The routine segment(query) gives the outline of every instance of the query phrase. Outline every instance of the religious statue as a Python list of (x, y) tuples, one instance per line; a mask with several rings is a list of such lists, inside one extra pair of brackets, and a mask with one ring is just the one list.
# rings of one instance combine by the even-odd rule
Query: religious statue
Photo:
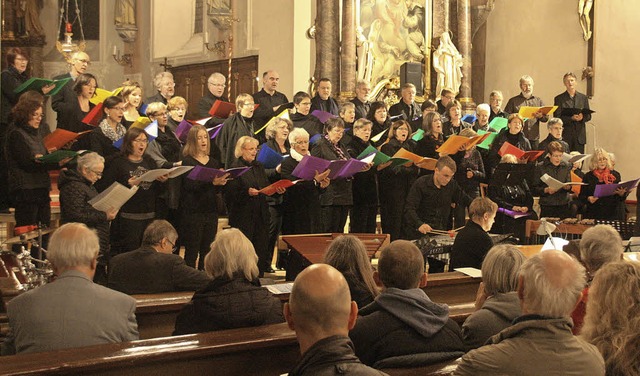
[(40, 8), (42, 8), (42, 0), (15, 0), (15, 12), (17, 24), (17, 35), (20, 36), (33, 36), (32, 37), (44, 35), (44, 31), (39, 19)]
[(437, 81), (436, 92), (438, 96), (444, 88), (457, 94), (461, 85), (463, 58), (452, 42), (448, 30), (440, 36), (440, 44), (436, 51), (433, 54), (433, 67), (437, 74)]
[(591, 25), (590, 12), (592, 8), (593, 4), (593, 0), (579, 0), (578, 9), (579, 19), (580, 23), (583, 33), (583, 37), (586, 42), (592, 37)]
[(135, 15), (136, 11), (136, 7), (135, 0), (116, 0), (115, 3), (114, 22), (119, 35), (125, 42), (135, 42), (137, 31), (136, 19)]
[(229, 29), (231, 25), (232, 13), (231, 5), (230, 0), (207, 0), (207, 4), (208, 8), (207, 13), (210, 19), (219, 30), (225, 30)]

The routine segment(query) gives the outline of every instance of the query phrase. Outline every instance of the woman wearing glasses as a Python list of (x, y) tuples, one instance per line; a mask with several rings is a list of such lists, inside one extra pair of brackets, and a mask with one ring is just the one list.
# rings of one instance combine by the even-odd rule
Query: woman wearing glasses
[(100, 246), (97, 271), (93, 279), (97, 282), (106, 282), (106, 273), (107, 257), (109, 253), (109, 222), (115, 218), (117, 210), (113, 208), (105, 212), (96, 209), (88, 202), (98, 194), (93, 184), (101, 178), (104, 170), (104, 158), (95, 152), (90, 152), (78, 157), (76, 169), (68, 169), (61, 171), (58, 181), (58, 186), (60, 191), (61, 219), (61, 224), (72, 222), (84, 223), (90, 228), (95, 229), (99, 237)]
[[(75, 83), (67, 83), (67, 85), (74, 84), (72, 89), (78, 100), (65, 101), (58, 104), (57, 119), (57, 128), (65, 129), (76, 133), (93, 129), (92, 127), (82, 122), (83, 118), (96, 106), (89, 101), (95, 94), (97, 86), (97, 81), (96, 77), (88, 73), (83, 73), (76, 78)], [(76, 143), (76, 147), (81, 147), (81, 144)]]
[(105, 99), (103, 103), (104, 118), (96, 128), (88, 135), (89, 143), (89, 150), (93, 151), (105, 158), (105, 163), (108, 164), (113, 158), (118, 157), (119, 149), (112, 144), (125, 136), (126, 129), (121, 122), (123, 121), (123, 113), (125, 109), (124, 100), (118, 96), (112, 96)]
[(97, 191), (103, 191), (116, 181), (128, 188), (137, 187), (137, 191), (122, 207), (111, 225), (110, 234), (111, 256), (138, 248), (141, 243), (143, 233), (148, 224), (156, 217), (156, 198), (159, 187), (158, 181), (163, 183), (169, 178), (165, 175), (160, 177), (155, 182), (144, 182), (137, 179), (148, 171), (157, 168), (156, 164), (153, 159), (145, 154), (148, 144), (148, 134), (141, 128), (130, 128), (125, 134), (121, 153), (108, 164), (104, 172), (104, 176), (96, 185)]

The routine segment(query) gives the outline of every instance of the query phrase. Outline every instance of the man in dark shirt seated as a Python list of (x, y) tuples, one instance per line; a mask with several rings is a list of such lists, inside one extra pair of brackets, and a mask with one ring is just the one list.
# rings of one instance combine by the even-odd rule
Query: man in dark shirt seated
[(460, 328), (457, 323), (450, 319), (448, 306), (432, 302), (422, 289), (427, 283), (428, 264), (425, 263), (422, 253), (413, 243), (405, 240), (397, 240), (382, 249), (378, 265), (378, 271), (374, 273), (374, 278), (378, 284), (383, 286), (383, 291), (373, 302), (361, 309), (355, 326), (349, 334), (356, 348), (356, 354), (363, 363), (378, 368), (391, 368), (433, 364), (457, 358), (465, 352)]
[(316, 95), (312, 98), (311, 103), (311, 112), (318, 110), (331, 113), (336, 116), (339, 116), (339, 108), (338, 104), (336, 100), (330, 96), (332, 92), (332, 84), (329, 78), (321, 78), (318, 83), (316, 91)]
[(410, 189), (406, 201), (404, 217), (405, 237), (409, 239), (416, 239), (430, 232), (434, 229), (445, 230), (448, 226), (452, 204), (456, 203), (468, 206), (472, 200), (460, 187), (456, 181), (452, 179), (457, 169), (456, 164), (452, 158), (448, 156), (440, 157), (435, 168), (434, 174), (422, 176), (416, 180)]
[(289, 327), (295, 331), (300, 347), (302, 358), (289, 374), (289, 376), (307, 375), (332, 375), (336, 374), (361, 375), (387, 375), (361, 363), (354, 353), (353, 344), (348, 336), (349, 331), (355, 324), (358, 312), (357, 304), (351, 300), (348, 284), (342, 274), (331, 266), (324, 264), (314, 264), (307, 268), (298, 275), (293, 285), (289, 301), (284, 306), (284, 315)]
[(449, 270), (462, 267), (471, 267), (480, 269), (485, 256), (493, 246), (493, 242), (487, 233), (493, 225), (497, 211), (498, 205), (488, 198), (478, 197), (472, 201), (468, 210), (470, 219), (465, 226), (456, 236), (452, 250)]
[(136, 250), (117, 255), (110, 260), (109, 267), (108, 287), (129, 294), (145, 294), (175, 291), (196, 291), (211, 281), (206, 273), (187, 266), (184, 260), (178, 255), (172, 254), (178, 237), (176, 231), (170, 223), (164, 220), (154, 220), (146, 229), (143, 235), (142, 246)]

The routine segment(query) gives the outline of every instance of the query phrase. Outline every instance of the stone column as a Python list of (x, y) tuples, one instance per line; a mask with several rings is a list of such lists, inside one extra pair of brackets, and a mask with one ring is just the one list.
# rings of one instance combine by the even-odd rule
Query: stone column
[(472, 67), (471, 50), (472, 46), (471, 23), (470, 0), (457, 0), (457, 21), (458, 33), (457, 46), (459, 51), (463, 57), (462, 76), (459, 99), (463, 107), (463, 111), (469, 111), (476, 108), (471, 93), (472, 73)]
[(323, 77), (327, 77), (333, 82), (334, 94), (339, 90), (338, 85), (340, 81), (339, 60), (340, 54), (339, 35), (338, 31), (340, 26), (339, 19), (339, 12), (340, 8), (339, 0), (317, 0), (317, 14), (315, 23), (316, 27), (316, 63), (314, 76), (316, 81)]
[[(339, 90), (341, 100), (346, 101), (355, 96), (356, 72), (356, 29), (355, 0), (343, 0), (342, 17), (342, 31), (340, 71), (340, 85)], [(334, 87), (334, 92), (339, 89)]]

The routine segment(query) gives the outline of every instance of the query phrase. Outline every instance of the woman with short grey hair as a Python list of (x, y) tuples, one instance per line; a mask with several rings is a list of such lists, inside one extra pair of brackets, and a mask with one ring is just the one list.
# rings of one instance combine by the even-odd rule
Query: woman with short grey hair
[(515, 318), (521, 315), (520, 302), (516, 292), (520, 268), (526, 259), (516, 246), (503, 244), (494, 246), (487, 254), (482, 264), (482, 281), (479, 287), (475, 303), (476, 311), (469, 316), (462, 326), (462, 333), (465, 346), (467, 351), (481, 346), (491, 337), (510, 325)]
[(252, 243), (241, 231), (235, 228), (231, 228), (218, 233), (204, 262), (205, 272), (214, 279), (207, 286), (195, 293), (190, 303), (185, 306), (177, 317), (174, 335), (178, 335), (247, 327), (251, 327), (284, 322), (280, 300), (274, 296), (266, 289), (261, 287), (258, 278), (258, 259)]
[(100, 249), (96, 274), (94, 278), (95, 282), (106, 282), (106, 266), (108, 262), (109, 254), (109, 221), (115, 218), (118, 210), (112, 209), (106, 212), (98, 210), (89, 204), (89, 200), (95, 197), (98, 193), (94, 186), (95, 182), (101, 178), (104, 170), (104, 158), (95, 152), (88, 152), (77, 159), (77, 170), (61, 170), (58, 182), (60, 192), (61, 224), (73, 222), (84, 223), (88, 227), (96, 230), (100, 241)]

